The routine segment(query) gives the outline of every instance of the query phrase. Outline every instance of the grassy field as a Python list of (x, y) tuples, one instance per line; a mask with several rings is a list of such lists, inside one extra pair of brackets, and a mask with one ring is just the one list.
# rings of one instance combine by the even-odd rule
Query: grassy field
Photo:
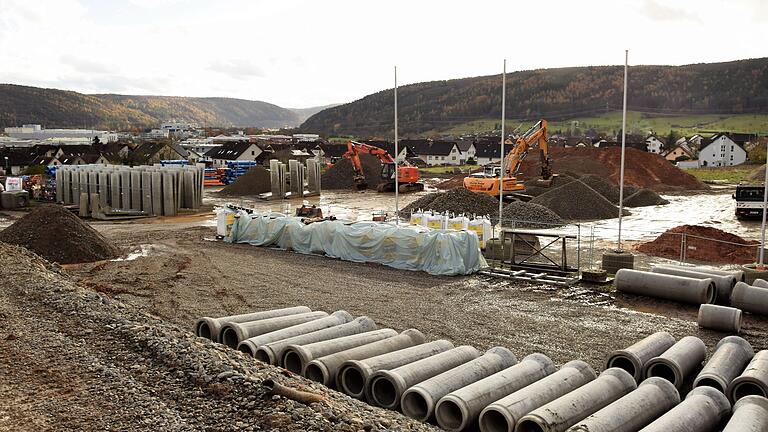
[[(727, 131), (764, 134), (768, 134), (768, 114), (716, 115), (676, 116), (651, 116), (636, 112), (627, 112), (627, 131), (645, 134), (651, 131), (665, 137), (672, 129), (678, 134), (689, 135), (706, 131)], [(620, 111), (614, 111), (603, 115), (577, 118), (561, 121), (549, 121), (550, 134), (558, 131), (567, 132), (575, 124), (582, 133), (591, 128), (609, 134), (615, 133), (620, 129), (622, 121), (622, 115)], [(441, 132), (453, 134), (461, 134), (490, 131), (500, 124), (499, 119), (488, 119), (469, 122), (454, 126)], [(507, 130), (515, 130), (524, 131), (534, 123), (533, 121), (522, 121), (510, 119), (506, 123)]]
[(685, 172), (693, 175), (703, 182), (723, 182), (733, 184), (737, 184), (743, 181), (748, 181), (750, 176), (762, 165), (756, 164), (749, 164), (730, 167), (685, 169)]
[(455, 166), (434, 166), (422, 168), (418, 169), (423, 173), (430, 173), (435, 174), (452, 173), (457, 168), (463, 171), (467, 171), (475, 169), (479, 167), (479, 165), (461, 165)]

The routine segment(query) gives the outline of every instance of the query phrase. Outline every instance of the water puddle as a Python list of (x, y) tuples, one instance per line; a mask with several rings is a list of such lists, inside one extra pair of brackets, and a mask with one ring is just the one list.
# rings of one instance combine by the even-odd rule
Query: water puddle
[(149, 255), (150, 251), (154, 249), (153, 245), (140, 245), (140, 249), (131, 252), (125, 257), (117, 258), (110, 261), (119, 262), (132, 261), (137, 259), (141, 257), (146, 257)]

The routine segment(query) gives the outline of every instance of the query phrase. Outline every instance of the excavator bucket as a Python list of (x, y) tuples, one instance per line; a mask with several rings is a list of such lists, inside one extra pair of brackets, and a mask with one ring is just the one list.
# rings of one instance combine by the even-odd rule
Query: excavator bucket
[(554, 181), (557, 176), (555, 173), (548, 178), (543, 178), (534, 180), (533, 184), (534, 186), (545, 187), (552, 187)]
[(367, 189), (368, 186), (365, 177), (362, 175), (356, 175), (354, 178), (354, 182), (357, 189), (358, 190), (363, 190)]

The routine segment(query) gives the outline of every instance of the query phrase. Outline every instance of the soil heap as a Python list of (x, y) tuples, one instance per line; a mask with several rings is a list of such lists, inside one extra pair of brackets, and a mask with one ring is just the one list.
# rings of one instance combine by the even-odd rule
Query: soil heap
[(110, 243), (99, 233), (75, 215), (58, 205), (43, 205), (36, 208), (10, 226), (0, 232), (0, 241), (25, 247), (50, 261), (66, 264), (89, 262), (115, 258), (121, 254), (120, 249)]
[[(322, 188), (330, 190), (351, 189), (357, 188), (354, 181), (354, 169), (350, 159), (343, 158), (322, 174), (321, 181)], [(378, 158), (372, 155), (366, 154), (360, 154), (359, 156), (366, 181), (369, 189), (375, 190), (379, 184), (383, 182), (381, 178), (382, 165)]]
[(752, 171), (748, 178), (750, 180), (759, 182), (763, 182), (765, 178), (765, 169), (766, 165), (764, 164)]
[(663, 198), (658, 194), (652, 190), (644, 188), (626, 197), (623, 202), (623, 205), (627, 207), (638, 207), (662, 205), (669, 204), (669, 201)]
[(553, 211), (541, 205), (530, 202), (514, 201), (504, 207), (502, 214), (505, 226), (509, 226), (514, 221), (515, 227), (524, 228), (553, 228), (559, 226), (565, 225), (565, 222)]
[(245, 174), (240, 176), (232, 183), (222, 189), (218, 194), (229, 196), (234, 196), (257, 195), (271, 190), (271, 183), (270, 172), (263, 167), (257, 166), (249, 169)]
[(476, 215), (483, 216), (487, 215), (491, 217), (491, 221), (495, 224), (498, 219), (498, 200), (486, 194), (472, 192), (462, 187), (458, 187), (447, 191), (428, 194), (418, 199), (403, 209), (401, 214), (406, 215), (419, 209), (426, 210), (430, 210), (439, 213), (447, 212), (457, 214)]
[(565, 173), (562, 173), (553, 178), (551, 186), (549, 187), (540, 186), (536, 185), (536, 179), (532, 179), (524, 182), (525, 187), (525, 191), (522, 193), (532, 196), (538, 196), (543, 194), (555, 188), (562, 186), (575, 180), (575, 178)]
[[(635, 250), (651, 255), (674, 259), (680, 259), (681, 238), (682, 233), (686, 233), (686, 257), (692, 260), (715, 263), (744, 264), (755, 262), (758, 242), (744, 239), (738, 236), (715, 228), (696, 225), (683, 225), (668, 230), (652, 241), (638, 245)], [(723, 243), (718, 241), (730, 242)]]
[(603, 196), (599, 193), (579, 180), (575, 180), (564, 185), (551, 190), (533, 199), (531, 203), (543, 205), (556, 213), (557, 215), (566, 220), (592, 220), (613, 218), (618, 216), (618, 208)]

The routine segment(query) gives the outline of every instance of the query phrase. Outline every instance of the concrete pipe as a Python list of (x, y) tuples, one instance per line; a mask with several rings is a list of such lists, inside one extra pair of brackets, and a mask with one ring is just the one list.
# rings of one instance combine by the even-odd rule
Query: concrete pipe
[(197, 336), (210, 339), (215, 342), (219, 341), (221, 327), (227, 323), (232, 322), (240, 323), (244, 322), (261, 320), (265, 319), (311, 312), (311, 309), (305, 306), (293, 307), (263, 311), (245, 314), (229, 316), (217, 318), (203, 317), (198, 320), (195, 325), (195, 332)]
[(713, 432), (718, 430), (725, 417), (730, 413), (731, 406), (724, 394), (711, 387), (702, 386), (693, 389), (681, 403), (638, 432)]
[(328, 313), (320, 311), (299, 314), (241, 323), (230, 322), (223, 325), (221, 328), (218, 340), (231, 348), (236, 349), (240, 342), (253, 337), (296, 325), (322, 318), (327, 317)]
[(755, 355), (742, 373), (730, 383), (727, 393), (731, 401), (735, 402), (745, 397), (753, 395), (768, 397), (768, 350), (762, 350)]
[(258, 347), (270, 343), (286, 339), (324, 329), (351, 321), (354, 318), (347, 312), (342, 310), (335, 312), (329, 316), (278, 330), (257, 336), (244, 340), (238, 344), (237, 349), (250, 355), (254, 356)]
[(398, 409), (403, 393), (410, 387), (475, 359), (482, 354), (474, 347), (464, 345), (393, 369), (387, 370), (380, 370), (371, 375), (366, 385), (367, 397), (370, 404), (394, 410)]
[(742, 311), (736, 308), (730, 307), (707, 304), (702, 304), (699, 309), (697, 322), (699, 327), (724, 332), (728, 332), (739, 333), (742, 323)]
[(682, 269), (680, 270), (687, 270), (710, 274), (714, 275), (725, 276), (733, 276), (737, 281), (745, 282), (746, 278), (745, 272), (742, 270), (721, 270), (695, 266), (684, 266), (668, 264), (663, 267)]
[(632, 375), (620, 368), (612, 368), (604, 371), (594, 380), (534, 410), (521, 418), (515, 430), (517, 432), (563, 432), (575, 424), (616, 401), (636, 389), (637, 385)]
[(375, 322), (367, 316), (363, 316), (346, 323), (327, 327), (322, 329), (261, 345), (254, 351), (254, 356), (257, 360), (274, 365), (283, 366), (282, 361), (286, 348), (290, 345), (303, 345), (330, 340), (375, 330), (377, 329)]
[(607, 359), (605, 369), (616, 367), (623, 369), (632, 375), (638, 383), (642, 380), (644, 366), (648, 360), (660, 355), (675, 344), (675, 339), (669, 332), (656, 332), (628, 347), (624, 349), (614, 351)]
[(519, 363), (481, 380), (452, 392), (440, 399), (437, 404), (435, 410), (436, 419), (441, 428), (448, 431), (461, 431), (474, 425), (480, 413), (486, 406), (543, 378), (555, 372), (556, 368), (551, 360), (543, 354), (535, 353), (527, 356)]
[(303, 371), (303, 375), (307, 378), (314, 381), (319, 382), (329, 387), (342, 388), (337, 383), (337, 378), (340, 366), (346, 361), (357, 360), (362, 360), (400, 350), (424, 343), (426, 339), (423, 333), (415, 329), (408, 329), (396, 336), (343, 351), (314, 359), (308, 363)]
[(738, 336), (729, 336), (720, 340), (715, 349), (714, 353), (701, 371), (695, 379), (693, 385), (694, 387), (705, 386), (713, 387), (725, 394), (730, 383), (743, 372), (749, 362), (754, 356), (754, 351), (750, 343)]
[(347, 360), (339, 366), (337, 384), (339, 390), (354, 398), (365, 399), (367, 391), (366, 384), (372, 374), (379, 370), (393, 369), (453, 349), (454, 345), (446, 340), (438, 340), (395, 351), (362, 360)]
[(662, 354), (648, 361), (644, 368), (644, 376), (648, 378), (656, 376), (666, 379), (673, 383), (679, 391), (687, 377), (698, 369), (706, 358), (706, 346), (702, 340), (693, 336), (686, 336)]
[(662, 378), (652, 377), (642, 382), (635, 390), (579, 422), (567, 431), (572, 432), (635, 432), (641, 428), (646, 426), (680, 403), (680, 394), (673, 384)]
[(481, 432), (514, 432), (518, 422), (523, 416), (540, 407), (594, 380), (596, 375), (592, 368), (583, 361), (577, 360), (564, 364), (560, 370), (537, 381), (489, 405), (481, 411), (479, 418), (479, 424)]
[(714, 303), (716, 296), (716, 287), (712, 279), (696, 279), (679, 276), (625, 269), (620, 269), (615, 276), (615, 285), (617, 290), (621, 292), (695, 304)]
[(293, 344), (286, 346), (281, 363), (288, 370), (297, 374), (302, 374), (307, 364), (316, 357), (320, 357), (396, 336), (398, 334), (395, 330), (389, 329), (380, 329), (319, 342), (312, 343), (304, 345)]
[(747, 396), (736, 402), (733, 408), (733, 414), (723, 432), (763, 432), (768, 431), (768, 399), (760, 396)]
[(768, 288), (768, 281), (758, 278), (759, 279), (755, 279), (752, 283), (752, 286), (763, 288)]
[(712, 279), (715, 284), (717, 292), (717, 302), (728, 305), (733, 287), (737, 281), (735, 276), (731, 275), (720, 275), (702, 272), (691, 269), (684, 270), (678, 267), (664, 266), (655, 266), (650, 270), (655, 273), (666, 274), (698, 279)]
[(435, 411), (436, 403), (444, 396), (453, 391), (469, 385), (512, 366), (517, 363), (516, 357), (509, 349), (502, 347), (493, 347), (484, 354), (477, 358), (412, 386), (403, 393), (401, 400), (402, 413), (412, 418), (422, 421), (426, 421), (432, 418)]
[(731, 305), (744, 311), (764, 315), (768, 315), (768, 289), (748, 285), (742, 282), (738, 282), (734, 288), (731, 297)]

